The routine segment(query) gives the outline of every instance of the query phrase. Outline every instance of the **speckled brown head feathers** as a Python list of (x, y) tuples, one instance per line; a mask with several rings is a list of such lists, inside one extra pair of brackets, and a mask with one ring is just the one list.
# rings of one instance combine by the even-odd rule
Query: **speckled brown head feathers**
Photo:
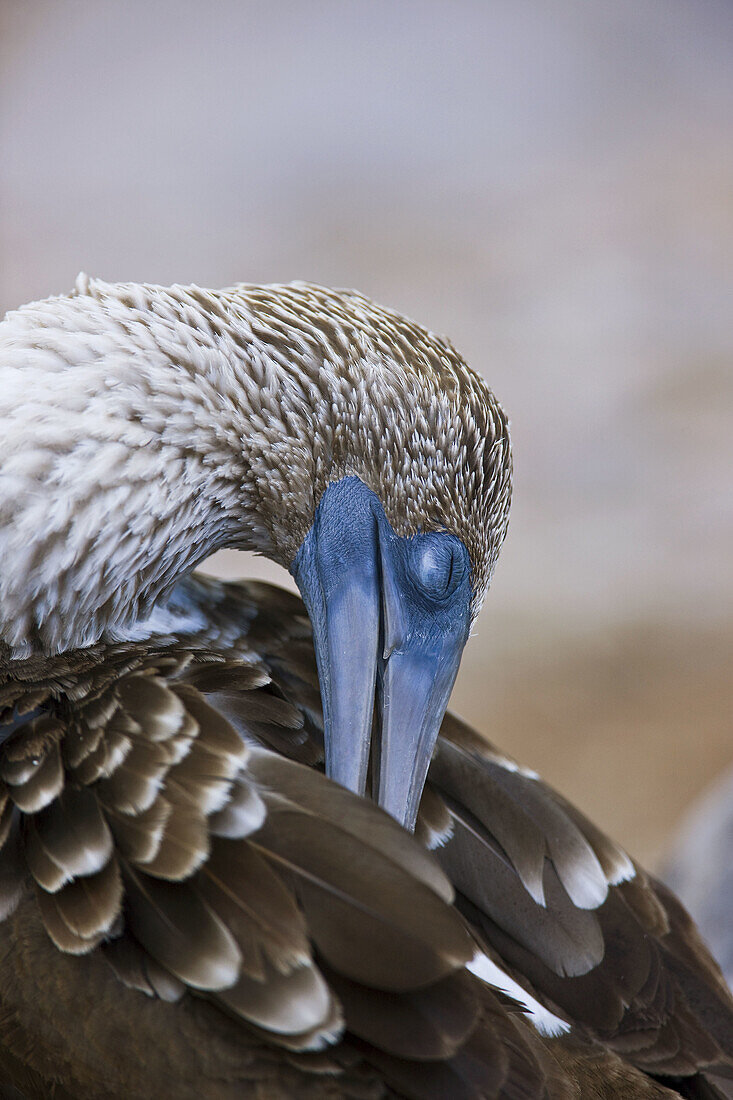
[[(269, 385), (252, 394), (252, 418), (263, 425), (262, 458), (276, 473), (262, 489), (269, 498), (263, 511), (276, 534), (274, 539), (287, 564), (304, 538), (325, 485), (348, 475), (358, 475), (380, 498), (394, 530), (400, 535), (446, 529), (463, 541), (471, 557), (478, 601), (484, 596), (506, 529), (511, 489), (511, 454), (506, 416), (483, 379), (472, 371), (446, 339), (352, 291), (330, 290), (302, 283), (287, 286), (259, 287), (240, 286), (221, 293), (236, 316), (247, 319), (268, 355), (298, 383), (298, 399), (280, 394), (273, 403)], [(299, 466), (287, 453), (287, 437), (306, 446)], [(281, 506), (294, 491), (300, 497), (291, 514)], [(271, 416), (285, 421), (286, 432), (263, 411), (272, 401)], [(300, 486), (295, 477), (309, 478)]]
[(55, 653), (105, 637), (129, 637), (129, 625), (146, 617), (179, 576), (221, 546), (256, 550), (289, 567), (313, 521), (316, 505), (328, 483), (355, 474), (377, 493), (397, 534), (446, 529), (464, 542), (471, 559), (474, 616), (483, 600), (506, 528), (511, 488), (511, 455), (506, 417), (485, 382), (470, 369), (447, 341), (358, 294), (302, 284), (275, 286), (240, 285), (221, 291), (136, 284), (108, 284), (79, 277), (76, 294), (33, 303), (7, 316), (0, 326), (0, 421), (6, 428), (0, 472), (0, 555), (6, 567), (0, 581), (0, 637), (20, 656), (39, 649)]

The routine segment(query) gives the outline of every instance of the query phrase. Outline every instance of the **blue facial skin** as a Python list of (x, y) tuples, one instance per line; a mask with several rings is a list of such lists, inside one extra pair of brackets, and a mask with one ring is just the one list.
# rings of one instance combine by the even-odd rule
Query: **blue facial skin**
[(313, 524), (291, 566), (312, 622), (324, 713), (327, 775), (359, 794), (365, 794), (376, 687), (381, 704), (380, 742), (375, 756), (376, 800), (408, 829), (413, 829), (432, 751), (470, 629), (471, 576), (468, 552), (460, 540), (446, 532), (402, 537), (395, 535), (377, 495), (352, 475), (328, 486), (319, 503)]

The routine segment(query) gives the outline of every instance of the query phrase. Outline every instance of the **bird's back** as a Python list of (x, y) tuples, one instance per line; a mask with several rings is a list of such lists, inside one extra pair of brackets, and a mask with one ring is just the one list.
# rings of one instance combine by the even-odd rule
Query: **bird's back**
[[(297, 597), (260, 584), (228, 585), (194, 577), (178, 586), (167, 612), (188, 630), (46, 658), (4, 663), (0, 702), (5, 723), (0, 754), (4, 794), (1, 899), (2, 1043), (25, 1096), (56, 1081), (73, 1096), (271, 1096), (666, 1096), (648, 1073), (694, 1097), (724, 1084), (731, 1065), (731, 1005), (719, 975), (678, 904), (555, 793), (448, 716), (433, 762), (417, 832), (445, 869), (379, 810), (325, 780), (318, 680), (307, 617)], [(463, 969), (480, 945), (489, 956), (493, 990)], [(496, 986), (524, 995), (529, 1017)]]

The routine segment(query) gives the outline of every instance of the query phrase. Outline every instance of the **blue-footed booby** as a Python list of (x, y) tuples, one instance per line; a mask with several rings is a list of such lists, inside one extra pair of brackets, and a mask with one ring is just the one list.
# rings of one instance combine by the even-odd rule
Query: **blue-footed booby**
[[(511, 487), (511, 454), (506, 416), (488, 387), (446, 340), (357, 293), (302, 284), (228, 288), (108, 284), (80, 276), (74, 293), (27, 305), (6, 316), (0, 332), (0, 1095), (28, 1098), (406, 1097), (415, 1099), (733, 1097), (733, 1005), (717, 968), (676, 899), (539, 778), (445, 712), (464, 644), (484, 598), (506, 529)], [(192, 573), (198, 563), (222, 546), (255, 550), (290, 569), (304, 599), (259, 583), (223, 584)]]

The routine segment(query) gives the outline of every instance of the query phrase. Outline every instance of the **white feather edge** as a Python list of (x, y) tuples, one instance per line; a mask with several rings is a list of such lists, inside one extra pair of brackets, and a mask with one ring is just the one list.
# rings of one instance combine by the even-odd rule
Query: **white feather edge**
[(567, 1033), (571, 1030), (570, 1024), (552, 1013), (543, 1006), (485, 954), (478, 952), (467, 966), (472, 973), (492, 986), (508, 994), (521, 1004), (528, 1019), (541, 1035), (551, 1038)]

